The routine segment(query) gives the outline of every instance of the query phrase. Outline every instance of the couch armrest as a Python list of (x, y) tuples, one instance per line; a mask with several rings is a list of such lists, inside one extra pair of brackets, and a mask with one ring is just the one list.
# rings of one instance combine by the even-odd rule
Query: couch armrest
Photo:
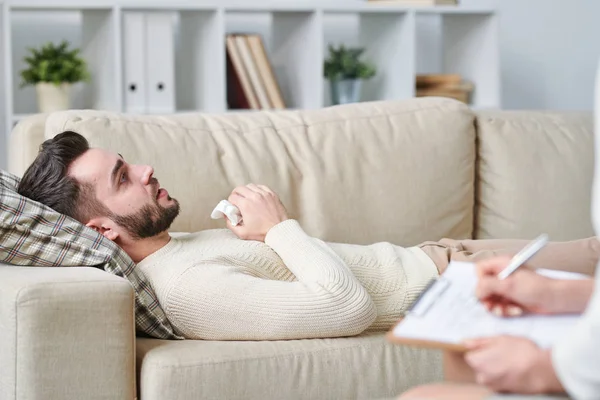
[(134, 295), (130, 284), (125, 280), (95, 268), (73, 267), (67, 268), (17, 267), (0, 264), (0, 398), (4, 400), (29, 399), (59, 400), (82, 399), (135, 399), (135, 354)]

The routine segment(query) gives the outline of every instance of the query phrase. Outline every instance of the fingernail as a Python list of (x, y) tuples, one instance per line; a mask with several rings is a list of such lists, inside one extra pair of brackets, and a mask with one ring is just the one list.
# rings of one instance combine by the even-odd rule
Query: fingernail
[(507, 309), (507, 314), (512, 317), (514, 317), (521, 316), (523, 313), (523, 309), (517, 306), (509, 306)]
[(500, 317), (503, 316), (503, 311), (502, 306), (498, 305), (495, 305), (492, 310), (493, 314)]

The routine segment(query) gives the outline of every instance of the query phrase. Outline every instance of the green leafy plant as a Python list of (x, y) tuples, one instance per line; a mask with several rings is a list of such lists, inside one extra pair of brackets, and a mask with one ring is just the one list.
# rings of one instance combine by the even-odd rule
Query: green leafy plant
[(346, 48), (343, 44), (338, 47), (329, 44), (329, 55), (324, 64), (324, 75), (327, 79), (332, 80), (357, 79), (369, 79), (376, 74), (376, 68), (372, 64), (365, 62), (360, 59), (364, 52), (364, 48)]
[(87, 67), (87, 63), (80, 55), (80, 49), (69, 49), (70, 43), (66, 40), (57, 45), (50, 42), (37, 49), (32, 47), (28, 49), (29, 54), (23, 59), (28, 67), (20, 72), (22, 80), (21, 86), (34, 85), (41, 82), (52, 83), (59, 85), (63, 83), (74, 83), (82, 81), (88, 81), (90, 77)]

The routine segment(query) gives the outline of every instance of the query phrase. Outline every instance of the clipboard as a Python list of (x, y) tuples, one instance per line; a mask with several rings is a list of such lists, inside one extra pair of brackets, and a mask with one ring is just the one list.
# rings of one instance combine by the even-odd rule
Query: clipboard
[[(407, 315), (420, 316), (424, 315), (438, 298), (451, 284), (443, 275), (431, 279), (419, 296), (415, 299), (407, 311)], [(403, 323), (404, 319), (402, 317), (386, 335), (386, 339), (392, 343), (417, 347), (435, 349), (463, 353), (467, 351), (466, 347), (460, 344), (431, 340), (412, 338), (398, 336), (394, 333), (397, 329), (399, 325)]]
[[(474, 294), (477, 282), (477, 276), (474, 264), (463, 262), (451, 262), (444, 274), (431, 280), (407, 311), (405, 316), (387, 333), (386, 338), (392, 343), (457, 352), (466, 352), (466, 347), (462, 344), (465, 339), (506, 334), (525, 337), (531, 339), (541, 347), (549, 347), (557, 340), (568, 335), (569, 331), (577, 322), (580, 316), (576, 314), (560, 315), (539, 315), (527, 314), (520, 317), (508, 318), (498, 317), (489, 312), (477, 299)], [(555, 279), (589, 279), (589, 277), (569, 272), (541, 270), (536, 273)]]

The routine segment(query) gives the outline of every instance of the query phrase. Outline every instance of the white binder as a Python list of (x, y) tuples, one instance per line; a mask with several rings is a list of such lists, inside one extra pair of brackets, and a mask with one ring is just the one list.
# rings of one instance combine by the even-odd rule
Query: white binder
[(147, 112), (152, 113), (171, 113), (175, 111), (175, 81), (174, 62), (175, 58), (174, 39), (174, 14), (171, 12), (148, 12), (146, 15), (145, 34), (146, 38), (145, 42), (147, 87)]
[(124, 39), (123, 46), (124, 76), (124, 84), (123, 91), (125, 111), (131, 113), (145, 113), (147, 109), (146, 106), (146, 99), (147, 95), (146, 90), (146, 67), (145, 16), (143, 12), (125, 12), (123, 15), (123, 35)]

